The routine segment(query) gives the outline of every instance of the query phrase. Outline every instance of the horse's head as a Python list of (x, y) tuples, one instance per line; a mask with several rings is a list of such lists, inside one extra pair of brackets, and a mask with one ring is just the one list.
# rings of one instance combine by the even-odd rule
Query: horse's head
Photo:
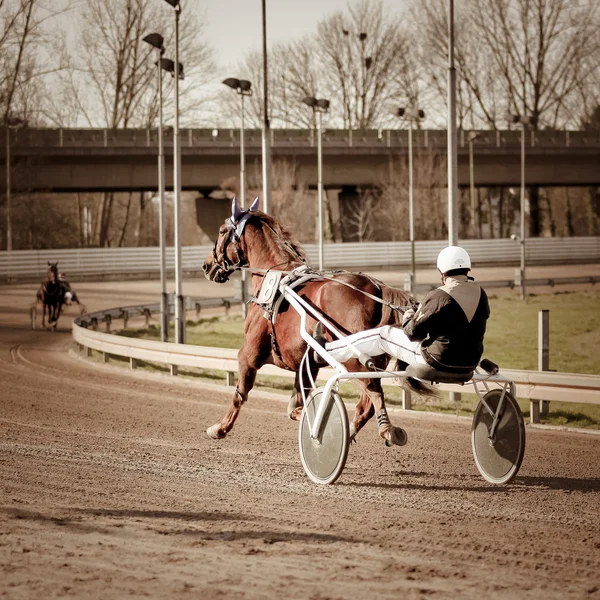
[(52, 263), (48, 261), (48, 265), (47, 278), (50, 283), (57, 283), (59, 279), (58, 270), (58, 262)]
[(243, 233), (247, 222), (257, 210), (259, 201), (257, 197), (248, 210), (242, 210), (234, 197), (232, 203), (232, 213), (221, 226), (211, 254), (206, 259), (203, 266), (203, 271), (208, 279), (217, 283), (223, 283), (227, 281), (232, 273), (248, 265), (243, 239)]

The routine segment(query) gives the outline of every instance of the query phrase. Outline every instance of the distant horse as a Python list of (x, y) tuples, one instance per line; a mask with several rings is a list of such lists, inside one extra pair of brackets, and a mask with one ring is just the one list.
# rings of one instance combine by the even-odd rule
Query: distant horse
[(40, 301), (43, 305), (42, 322), (42, 327), (45, 328), (46, 311), (48, 314), (48, 323), (49, 327), (52, 331), (56, 331), (57, 322), (65, 302), (65, 296), (66, 290), (65, 286), (60, 280), (58, 270), (58, 262), (52, 263), (48, 262), (47, 280), (42, 283), (36, 294), (36, 301), (31, 308), (32, 327), (35, 327), (36, 304)]
[[(234, 198), (232, 205), (232, 214), (221, 227), (211, 255), (205, 261), (203, 269), (207, 278), (217, 283), (225, 283), (234, 271), (247, 267), (252, 274), (252, 285), (255, 293), (259, 291), (265, 270), (273, 269), (289, 271), (307, 262), (305, 253), (286, 228), (273, 217), (257, 210), (258, 198), (247, 211), (242, 211)], [(254, 384), (257, 372), (262, 366), (269, 363), (296, 372), (295, 389), (287, 411), (290, 418), (299, 419), (302, 407), (299, 373), (300, 364), (307, 346), (300, 336), (300, 319), (298, 313), (284, 301), (279, 310), (275, 324), (265, 318), (261, 306), (249, 304), (246, 320), (243, 345), (238, 354), (239, 376), (231, 407), (221, 422), (210, 427), (206, 432), (214, 439), (224, 438), (233, 427), (241, 408)], [(294, 290), (313, 307), (317, 307), (335, 327), (345, 335), (385, 325), (399, 325), (403, 316), (400, 311), (416, 304), (415, 300), (405, 292), (388, 286), (366, 275), (349, 273), (334, 273), (330, 278), (310, 280)], [(357, 405), (351, 426), (351, 437), (355, 435), (374, 413), (378, 412), (379, 432), (386, 442), (401, 445), (406, 441), (405, 431), (391, 425), (387, 416), (380, 379), (356, 379), (362, 390), (361, 400)], [(365, 371), (365, 367), (355, 358), (344, 364), (349, 371)], [(384, 368), (388, 359), (384, 356), (372, 358), (377, 368)], [(315, 379), (319, 368), (312, 360), (309, 367)], [(309, 317), (307, 323), (308, 328), (316, 326), (316, 320)], [(381, 303), (373, 299), (369, 295), (381, 298)]]

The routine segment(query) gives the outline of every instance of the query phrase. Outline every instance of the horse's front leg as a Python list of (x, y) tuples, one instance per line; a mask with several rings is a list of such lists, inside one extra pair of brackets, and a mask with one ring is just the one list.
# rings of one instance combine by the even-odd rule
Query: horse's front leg
[(212, 439), (221, 439), (225, 437), (233, 427), (243, 404), (247, 401), (248, 395), (254, 385), (257, 373), (257, 369), (253, 368), (239, 360), (239, 371), (240, 375), (235, 390), (230, 409), (222, 420), (218, 423), (208, 428), (207, 433)]
[(238, 354), (238, 360), (239, 376), (230, 409), (221, 421), (207, 429), (207, 434), (214, 439), (223, 439), (232, 428), (238, 416), (242, 406), (247, 400), (249, 392), (253, 388), (258, 370), (267, 362), (271, 352), (270, 337), (266, 326), (268, 322), (262, 317), (262, 311), (260, 313), (251, 306), (248, 314), (244, 337), (247, 341)]
[(59, 303), (56, 308), (55, 311), (55, 319), (54, 317), (55, 328), (57, 325), (57, 323), (60, 317), (62, 312), (63, 304), (61, 303)]
[[(304, 395), (308, 396), (313, 389), (304, 385), (309, 383), (310, 379), (307, 373), (302, 373), (298, 370), (295, 377), (294, 389), (291, 395), (287, 410), (288, 417), (293, 420), (298, 421), (300, 420), (304, 404), (303, 399), (302, 387), (304, 389)], [(319, 371), (319, 367), (310, 362), (310, 375), (315, 382)]]

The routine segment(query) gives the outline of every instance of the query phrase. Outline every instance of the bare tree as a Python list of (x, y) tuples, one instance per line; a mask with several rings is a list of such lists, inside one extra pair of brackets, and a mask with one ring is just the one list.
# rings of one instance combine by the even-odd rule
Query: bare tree
[[(494, 0), (484, 3), (473, 0), (467, 0), (460, 5), (455, 17), (456, 44), (455, 56), (459, 82), (459, 121), (471, 127), (484, 127), (500, 128), (506, 125), (505, 116), (508, 111), (537, 117), (539, 127), (557, 127), (575, 123), (582, 117), (569, 110), (569, 103), (597, 65), (591, 58), (600, 43), (598, 36), (600, 6), (593, 0), (572, 1), (564, 0)], [(442, 99), (446, 94), (447, 34), (447, 3), (443, 0), (426, 0), (415, 3), (415, 11), (422, 36), (424, 64), (429, 72), (425, 77), (435, 83)]]
[[(402, 99), (415, 95), (416, 81), (413, 76), (407, 35), (400, 18), (384, 8), (382, 0), (357, 0), (344, 12), (336, 12), (319, 23), (316, 32), (274, 47), (269, 55), (269, 70), (271, 119), (274, 126), (307, 128), (313, 124), (312, 113), (301, 109), (300, 101), (306, 96), (324, 97), (331, 101), (331, 124), (338, 127), (363, 129), (383, 126), (390, 123), (389, 110)], [(262, 57), (259, 52), (249, 54), (243, 63), (238, 66), (238, 77), (251, 80), (256, 89), (260, 89), (262, 78)], [(256, 94), (252, 100), (248, 115), (249, 123), (257, 127), (262, 119), (262, 94)], [(223, 96), (229, 121), (238, 122), (239, 108), (231, 94), (225, 90)]]
[(55, 17), (69, 10), (71, 5), (70, 0), (14, 0), (10, 2), (6, 0), (0, 0), (0, 108), (3, 120), (11, 116), (17, 116), (33, 124), (40, 121), (41, 104), (43, 97), (42, 89), (44, 77), (63, 68), (64, 48), (61, 36), (51, 36), (48, 32), (48, 27)]
[[(155, 55), (150, 47), (143, 42), (143, 36), (156, 30), (163, 35), (169, 53), (173, 59), (174, 20), (169, 7), (153, 0), (88, 0), (80, 18), (79, 58), (62, 79), (62, 94), (57, 97), (57, 109), (54, 113), (57, 123), (67, 117), (75, 124), (84, 123), (89, 126), (101, 126), (109, 128), (150, 127), (155, 124), (158, 113), (158, 91), (155, 82), (156, 70)], [(204, 103), (198, 88), (209, 79), (213, 66), (211, 50), (201, 41), (202, 27), (195, 13), (191, 13), (181, 20), (180, 41), (180, 60), (184, 65), (187, 80), (181, 85), (181, 115), (191, 115)], [(110, 245), (110, 234), (114, 211), (115, 194), (107, 191), (99, 200), (99, 246)], [(166, 76), (164, 82), (165, 114), (167, 123), (171, 117), (172, 81)], [(131, 196), (129, 196), (124, 216), (126, 224), (131, 220)], [(139, 198), (139, 219), (143, 218), (146, 200), (142, 194)], [(119, 237), (122, 244), (125, 239), (125, 231), (121, 230)]]
[(321, 22), (318, 27), (318, 47), (323, 62), (324, 80), (328, 87), (327, 91), (335, 103), (340, 104), (343, 127), (363, 129), (376, 127), (388, 117), (390, 101), (396, 102), (399, 97), (406, 97), (406, 90), (399, 89), (397, 83), (406, 80), (408, 47), (399, 16), (395, 16), (385, 9), (381, 0), (359, 0), (348, 7), (347, 13), (338, 12)]

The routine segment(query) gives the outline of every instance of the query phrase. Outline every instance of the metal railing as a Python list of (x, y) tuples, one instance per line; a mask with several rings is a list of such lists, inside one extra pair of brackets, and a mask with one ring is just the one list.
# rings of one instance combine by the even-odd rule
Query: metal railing
[[(178, 367), (188, 367), (219, 370), (226, 373), (228, 386), (234, 384), (235, 375), (238, 371), (237, 350), (180, 344), (126, 337), (98, 331), (98, 324), (104, 322), (109, 332), (113, 319), (121, 319), (125, 321), (134, 314), (144, 316), (160, 310), (159, 304), (109, 309), (81, 316), (74, 321), (72, 331), (75, 342), (90, 355), (92, 350), (101, 352), (106, 363), (111, 355), (129, 358), (131, 368), (136, 368), (139, 361), (169, 365), (172, 375), (177, 375)], [(532, 402), (548, 401), (573, 402), (591, 404), (600, 404), (600, 376), (594, 375), (540, 371), (502, 370), (502, 375), (515, 382), (517, 397), (528, 399)], [(223, 306), (240, 301), (234, 298), (224, 299), (196, 299), (190, 302), (189, 307)], [(261, 374), (294, 378), (296, 373), (265, 364), (260, 370)], [(334, 370), (328, 367), (321, 370), (320, 377), (327, 378), (334, 374)], [(438, 388), (447, 391), (457, 391), (456, 385), (441, 384)]]
[[(12, 143), (15, 148), (75, 148), (128, 147), (132, 148), (155, 147), (158, 143), (158, 129), (43, 129), (23, 128), (11, 134)], [(408, 147), (408, 131), (395, 129), (357, 130), (329, 129), (322, 134), (324, 146), (355, 147), (365, 146)], [(542, 130), (527, 132), (526, 145), (532, 148), (600, 148), (600, 130), (576, 131), (553, 131)], [(180, 129), (182, 147), (239, 146), (239, 129)], [(520, 130), (476, 130), (477, 137), (473, 144), (479, 148), (498, 148), (520, 146)], [(314, 131), (306, 129), (271, 129), (271, 145), (276, 146), (312, 146), (316, 144)], [(447, 134), (445, 130), (414, 130), (413, 135), (414, 148), (434, 148), (447, 149)], [(245, 143), (249, 146), (261, 146), (262, 134), (261, 129), (245, 129)], [(459, 148), (467, 148), (470, 131), (461, 129), (458, 138)], [(168, 128), (164, 132), (164, 142), (166, 146), (172, 145), (173, 130)], [(0, 130), (0, 140), (6, 135)]]
[[(7, 251), (0, 252), (0, 280), (16, 280), (26, 278), (43, 278), (46, 274), (48, 261), (58, 261), (60, 270), (66, 272), (69, 277), (153, 274), (159, 273), (159, 247), (140, 248), (107, 248)], [(392, 268), (411, 265), (411, 242), (366, 242), (355, 243), (325, 244), (324, 249), (324, 263), (326, 268)], [(531, 238), (527, 240), (526, 265), (540, 265), (577, 263), (582, 264), (600, 263), (600, 237), (575, 237), (571, 238)], [(461, 242), (478, 266), (518, 265), (520, 258), (519, 244), (509, 239), (491, 239), (487, 240), (465, 240)], [(199, 273), (213, 246), (186, 246), (182, 248), (183, 271)], [(416, 264), (420, 266), (434, 266), (438, 252), (447, 245), (447, 241), (416, 241)], [(318, 260), (318, 245), (304, 245), (310, 264), (316, 264)], [(173, 272), (174, 266), (173, 248), (167, 248), (167, 271)]]
[[(116, 320), (122, 320), (124, 329), (128, 327), (129, 320), (138, 317), (144, 317), (146, 326), (150, 325), (150, 320), (153, 314), (160, 313), (161, 307), (160, 303), (145, 303), (98, 311), (81, 315), (75, 319), (76, 326), (97, 331), (103, 322), (108, 334), (111, 330), (112, 322)], [(186, 296), (184, 300), (185, 312), (194, 310), (198, 319), (203, 308), (223, 307), (227, 315), (232, 305), (240, 304), (240, 299), (236, 297), (222, 298), (198, 298)], [(168, 294), (168, 305), (171, 318), (174, 314), (174, 294)]]

